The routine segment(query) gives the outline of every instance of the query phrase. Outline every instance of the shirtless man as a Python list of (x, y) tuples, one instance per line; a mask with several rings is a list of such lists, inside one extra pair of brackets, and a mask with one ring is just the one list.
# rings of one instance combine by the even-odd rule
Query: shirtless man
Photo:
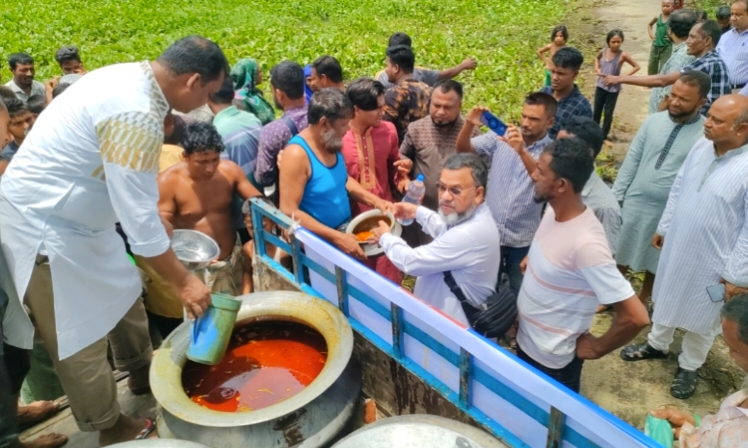
[[(187, 229), (200, 231), (211, 237), (218, 243), (220, 250), (219, 258), (205, 269), (195, 273), (212, 291), (236, 295), (240, 292), (242, 271), (241, 260), (242, 254), (232, 217), (232, 202), (235, 192), (244, 200), (262, 195), (250, 183), (242, 170), (236, 163), (221, 159), (220, 155), (224, 148), (222, 138), (211, 123), (193, 122), (185, 126), (182, 144), (184, 149), (183, 160), (160, 174), (158, 180), (160, 198), (158, 205), (160, 215), (167, 224), (167, 232), (176, 229)], [(151, 277), (151, 284), (159, 290), (154, 294), (149, 287), (146, 307), (151, 313), (161, 317), (175, 319), (181, 317), (181, 311), (177, 309), (178, 303), (157, 286), (158, 280)], [(174, 327), (167, 321), (164, 329), (156, 320), (156, 324), (162, 334), (168, 334)]]

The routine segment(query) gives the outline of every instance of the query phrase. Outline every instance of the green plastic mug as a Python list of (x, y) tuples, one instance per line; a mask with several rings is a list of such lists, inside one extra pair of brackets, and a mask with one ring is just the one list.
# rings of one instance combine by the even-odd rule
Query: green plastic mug
[(212, 302), (205, 312), (203, 316), (194, 320), (190, 334), (190, 345), (186, 354), (187, 358), (195, 362), (208, 365), (214, 365), (219, 363), (225, 354), (241, 304), (241, 302), (226, 294), (214, 293), (211, 296)]

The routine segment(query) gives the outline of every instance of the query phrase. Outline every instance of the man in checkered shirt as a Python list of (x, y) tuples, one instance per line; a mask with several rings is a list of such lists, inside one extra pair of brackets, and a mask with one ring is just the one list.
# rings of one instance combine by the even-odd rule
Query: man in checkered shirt
[(563, 47), (557, 51), (552, 58), (553, 68), (551, 72), (551, 85), (542, 88), (541, 92), (553, 95), (558, 103), (555, 120), (548, 134), (551, 139), (555, 139), (562, 122), (566, 119), (576, 116), (592, 118), (592, 110), (589, 102), (582, 94), (574, 82), (584, 61), (582, 53), (573, 47)]
[(700, 113), (705, 116), (714, 101), (720, 97), (731, 93), (732, 87), (726, 66), (716, 50), (722, 31), (718, 23), (712, 19), (702, 22), (696, 23), (692, 28), (686, 41), (688, 54), (697, 57), (694, 61), (681, 69), (670, 73), (647, 76), (605, 76), (605, 84), (628, 84), (647, 87), (664, 87), (674, 84), (682, 74), (695, 69), (710, 75), (711, 85), (706, 104), (701, 108)]

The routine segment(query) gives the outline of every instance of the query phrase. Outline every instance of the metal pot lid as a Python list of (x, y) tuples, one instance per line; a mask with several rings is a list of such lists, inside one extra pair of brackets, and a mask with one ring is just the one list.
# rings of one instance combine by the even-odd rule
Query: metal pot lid
[(441, 417), (422, 414), (391, 417), (366, 426), (349, 435), (333, 446), (333, 448), (420, 448), (424, 447), (435, 448), (503, 448), (508, 446), (486, 432), (469, 425)]
[(204, 445), (184, 440), (166, 439), (154, 438), (150, 439), (130, 441), (111, 445), (111, 448), (210, 448)]

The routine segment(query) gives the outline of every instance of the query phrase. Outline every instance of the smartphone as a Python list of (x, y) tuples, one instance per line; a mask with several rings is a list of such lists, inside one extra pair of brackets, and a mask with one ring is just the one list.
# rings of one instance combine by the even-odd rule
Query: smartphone
[(713, 285), (707, 287), (706, 290), (712, 302), (719, 302), (724, 300), (725, 292), (725, 286), (722, 282), (717, 284)]
[(480, 122), (486, 126), (498, 135), (503, 136), (507, 130), (507, 126), (504, 122), (494, 115), (487, 111), (484, 111), (481, 116)]

